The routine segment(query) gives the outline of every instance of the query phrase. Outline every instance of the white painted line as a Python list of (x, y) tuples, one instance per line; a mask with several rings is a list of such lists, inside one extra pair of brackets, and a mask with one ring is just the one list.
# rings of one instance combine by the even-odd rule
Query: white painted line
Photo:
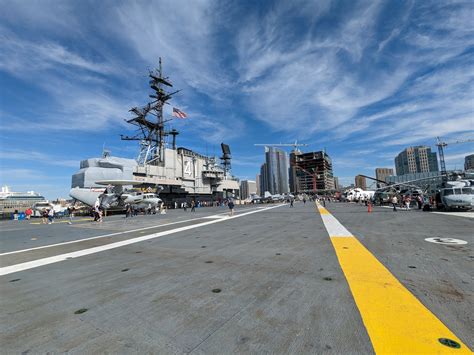
[(351, 237), (353, 236), (335, 217), (329, 214), (322, 214), (321, 217), (328, 233), (331, 237)]
[(0, 268), (0, 276), (7, 275), (13, 273), (30, 269), (70, 259), (92, 254), (133, 244), (148, 240), (153, 239), (172, 234), (221, 222), (260, 212), (271, 209), (283, 206), (284, 205), (277, 205), (264, 209), (256, 210), (239, 214), (232, 217), (225, 218), (221, 218), (189, 226), (186, 226), (145, 236), (135, 238), (91, 248), (40, 259), (32, 261), (9, 266)]
[(438, 237), (434, 238), (425, 238), (425, 242), (426, 241), (439, 244), (450, 245), (461, 245), (468, 244), (468, 242), (463, 240), (451, 238), (443, 238)]
[(431, 212), (435, 214), (440, 214), (444, 215), (461, 217), (470, 218), (474, 218), (474, 212)]
[(213, 216), (208, 216), (202, 218), (204, 219), (217, 219), (226, 218), (226, 215), (211, 215)]
[[(103, 238), (110, 237), (123, 234), (130, 233), (147, 230), (149, 229), (158, 228), (171, 225), (184, 223), (188, 222), (202, 219), (207, 217), (198, 217), (195, 218), (163, 224), (146, 227), (125, 231), (118, 232), (114, 233), (87, 238), (70, 241), (41, 246), (25, 249), (8, 252), (0, 253), (0, 256), (10, 255), (13, 254), (25, 252), (42, 249), (65, 245), (70, 244), (79, 243), (85, 241)], [(213, 216), (227, 215), (229, 212), (225, 212)], [(246, 211), (252, 211), (257, 209), (253, 208)], [(219, 216), (215, 218), (220, 218)]]
[[(320, 211), (320, 215), (327, 231), (330, 237), (354, 237), (337, 219), (324, 208), (323, 211)], [(318, 210), (323, 207), (318, 203), (316, 203)]]

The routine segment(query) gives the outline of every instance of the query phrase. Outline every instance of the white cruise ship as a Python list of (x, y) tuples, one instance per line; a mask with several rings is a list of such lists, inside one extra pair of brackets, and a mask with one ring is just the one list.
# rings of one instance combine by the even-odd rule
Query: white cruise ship
[(2, 186), (0, 194), (0, 212), (12, 212), (15, 210), (24, 211), (26, 208), (31, 207), (38, 202), (45, 201), (45, 198), (41, 195), (33, 191), (23, 192), (16, 192), (10, 191), (9, 186)]

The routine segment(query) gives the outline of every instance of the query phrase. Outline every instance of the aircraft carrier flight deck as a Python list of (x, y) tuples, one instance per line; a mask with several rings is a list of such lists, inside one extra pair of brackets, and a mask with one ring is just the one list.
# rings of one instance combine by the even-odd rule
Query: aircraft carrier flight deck
[(107, 217), (101, 224), (86, 217), (76, 217), (71, 225), (60, 219), (50, 225), (41, 225), (41, 220), (1, 222), (1, 301), (4, 319), (1, 323), (2, 353), (151, 353), (162, 354), (293, 353), (297, 354), (442, 353), (469, 353), (474, 349), (473, 316), (474, 293), (473, 266), (473, 213), (456, 214), (428, 213), (416, 210), (393, 212), (390, 208), (376, 207), (368, 214), (367, 207), (351, 203), (335, 203), (295, 202), (293, 209), (287, 203), (238, 206), (232, 218), (225, 207), (202, 207), (193, 212), (178, 209), (162, 214), (125, 218), (121, 215)]

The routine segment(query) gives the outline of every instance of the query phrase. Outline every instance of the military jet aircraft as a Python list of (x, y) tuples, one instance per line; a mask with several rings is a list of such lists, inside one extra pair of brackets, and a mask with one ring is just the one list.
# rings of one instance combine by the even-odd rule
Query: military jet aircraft
[(124, 186), (132, 186), (141, 185), (142, 182), (131, 180), (102, 180), (95, 183), (101, 185), (107, 185), (103, 188), (91, 187), (93, 188), (82, 188), (76, 187), (71, 189), (69, 194), (72, 198), (92, 207), (99, 207), (105, 209), (123, 209), (126, 204), (135, 204), (139, 208), (158, 207), (162, 202), (158, 195), (162, 189), (161, 185), (157, 190), (156, 193), (150, 192), (143, 193), (143, 192), (130, 191), (124, 190)]

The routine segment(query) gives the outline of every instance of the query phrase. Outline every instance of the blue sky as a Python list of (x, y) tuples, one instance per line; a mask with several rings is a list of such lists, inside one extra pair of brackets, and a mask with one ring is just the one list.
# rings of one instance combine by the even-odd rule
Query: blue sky
[[(35, 1), (1, 0), (0, 27), (0, 141), (1, 185), (8, 184), (16, 191), (37, 190), (50, 198), (67, 197), (72, 174), (78, 169), (80, 160), (100, 155), (104, 144), (117, 156), (136, 157), (137, 145), (133, 142), (121, 142), (119, 135), (133, 133), (123, 120), (131, 117), (128, 108), (145, 104), (148, 95), (147, 70), (156, 66), (160, 55), (163, 59), (164, 68), (177, 88), (184, 89), (172, 103), (189, 114), (190, 119), (172, 122), (181, 132), (177, 143), (205, 154), (219, 153), (222, 140), (230, 145), (233, 155), (233, 173), (239, 177), (254, 179), (264, 158), (263, 149), (252, 144), (299, 141), (310, 144), (307, 150), (326, 150), (333, 160), (335, 175), (348, 185), (359, 172), (373, 176), (375, 167), (393, 167), (393, 158), (406, 146), (422, 144), (434, 146), (438, 134), (448, 141), (474, 137), (474, 1), (277, 1), (273, 2), (235, 1)], [(448, 168), (462, 167), (465, 155), (474, 152), (474, 144), (451, 145), (445, 150)]]

